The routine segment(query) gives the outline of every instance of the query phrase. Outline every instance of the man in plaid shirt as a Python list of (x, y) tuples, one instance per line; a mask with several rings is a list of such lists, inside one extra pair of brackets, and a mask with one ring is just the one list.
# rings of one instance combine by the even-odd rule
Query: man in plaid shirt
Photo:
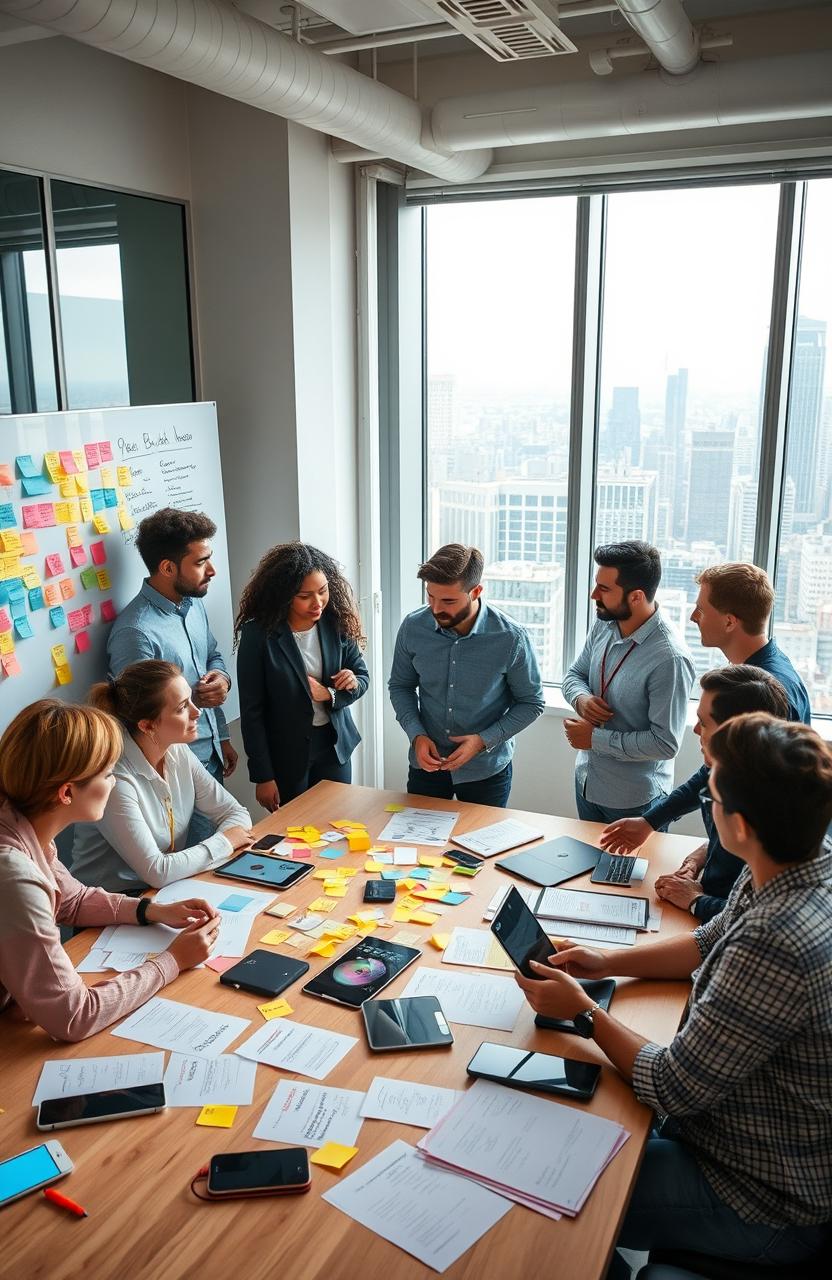
[[(832, 816), (832, 751), (811, 728), (756, 712), (726, 721), (711, 737), (710, 803), (722, 846), (746, 862), (722, 912), (691, 934), (636, 949), (629, 956), (566, 944), (550, 960), (560, 971), (536, 964), (541, 980), (517, 979), (534, 1009), (548, 1016), (575, 1019), (579, 1033), (593, 1037), (642, 1100), (665, 1118), (660, 1135), (651, 1138), (618, 1243), (631, 1249), (680, 1249), (769, 1266), (803, 1262), (822, 1249), (832, 1215), (832, 853), (823, 838)], [(575, 978), (598, 978), (615, 974), (663, 980), (693, 978), (687, 1016), (669, 1048), (650, 1043), (590, 1002)]]

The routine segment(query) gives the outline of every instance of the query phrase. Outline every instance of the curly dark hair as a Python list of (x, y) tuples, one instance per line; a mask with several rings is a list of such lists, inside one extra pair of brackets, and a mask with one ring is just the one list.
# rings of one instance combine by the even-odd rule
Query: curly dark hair
[(314, 546), (297, 541), (276, 546), (265, 553), (252, 575), (242, 594), (234, 628), (234, 648), (238, 645), (241, 628), (248, 620), (255, 620), (267, 631), (273, 630), (287, 619), (293, 597), (300, 591), (304, 579), (311, 573), (318, 571), (326, 576), (329, 587), (329, 600), (324, 613), (335, 622), (340, 633), (354, 640), (363, 647), (366, 642), (356, 601), (352, 589), (335, 560)]
[(151, 576), (156, 573), (162, 560), (171, 560), (179, 567), (192, 542), (213, 538), (216, 533), (216, 524), (204, 513), (179, 510), (175, 508), (164, 508), (140, 521), (135, 545)]

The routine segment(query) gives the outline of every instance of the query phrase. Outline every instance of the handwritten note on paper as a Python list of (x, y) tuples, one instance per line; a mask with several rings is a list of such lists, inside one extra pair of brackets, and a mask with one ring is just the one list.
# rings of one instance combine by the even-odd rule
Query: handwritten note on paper
[(393, 1122), (429, 1129), (454, 1106), (461, 1096), (460, 1092), (452, 1089), (391, 1078), (374, 1077), (361, 1108), (361, 1115), (365, 1118), (383, 1119)]
[(53, 553), (46, 556), (45, 564), (47, 577), (57, 577), (65, 573), (65, 570), (62, 558), (59, 553)]
[(402, 994), (405, 997), (420, 995), (433, 995), (438, 996), (447, 1021), (505, 1031), (512, 1031), (526, 998), (512, 978), (489, 974), (450, 973), (446, 971), (423, 967), (416, 971)]
[(241, 1056), (318, 1080), (323, 1079), (359, 1041), (354, 1037), (281, 1019), (263, 1025), (235, 1051)]
[(47, 1099), (81, 1096), (85, 1094), (112, 1089), (124, 1089), (162, 1082), (165, 1072), (163, 1052), (93, 1058), (49, 1060), (44, 1063), (32, 1100), (33, 1107)]
[(229, 1106), (248, 1105), (252, 1104), (257, 1064), (233, 1054), (224, 1054), (214, 1057), (191, 1056), (175, 1052), (171, 1056), (164, 1077), (167, 1105), (172, 1108), (201, 1107), (207, 1104)]
[(252, 1136), (265, 1141), (320, 1147), (330, 1141), (353, 1145), (362, 1124), (361, 1107), (365, 1098), (365, 1093), (286, 1080), (279, 1082)]
[(191, 1055), (212, 1058), (221, 1054), (250, 1024), (250, 1020), (226, 1014), (220, 1014), (156, 996), (111, 1031), (112, 1035)]

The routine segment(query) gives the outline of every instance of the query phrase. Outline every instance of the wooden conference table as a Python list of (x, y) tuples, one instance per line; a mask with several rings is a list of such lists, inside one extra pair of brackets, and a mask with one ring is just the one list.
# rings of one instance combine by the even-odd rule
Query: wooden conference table
[[(58, 1186), (88, 1210), (89, 1216), (79, 1221), (34, 1194), (1, 1210), (0, 1275), (22, 1280), (69, 1277), (252, 1280), (278, 1275), (306, 1280), (424, 1280), (435, 1272), (321, 1200), (320, 1195), (398, 1138), (416, 1144), (424, 1130), (366, 1119), (358, 1136), (359, 1156), (340, 1174), (313, 1165), (312, 1190), (307, 1195), (203, 1204), (189, 1194), (190, 1178), (215, 1153), (260, 1147), (250, 1136), (278, 1081), (288, 1074), (260, 1064), (252, 1107), (241, 1107), (231, 1130), (196, 1127), (194, 1109), (171, 1109), (156, 1116), (39, 1134), (31, 1101), (43, 1061), (150, 1051), (148, 1047), (101, 1033), (79, 1044), (59, 1044), (12, 1012), (0, 1018), (0, 1159), (55, 1136), (76, 1164), (72, 1176)], [(624, 1124), (632, 1136), (601, 1177), (577, 1219), (555, 1222), (518, 1205), (445, 1273), (454, 1280), (530, 1276), (542, 1269), (562, 1280), (591, 1280), (603, 1277), (640, 1162), (652, 1114), (607, 1065), (589, 1110)], [(300, 994), (300, 985), (332, 961), (311, 957), (309, 974), (286, 992), (295, 1020), (357, 1036), (359, 1042), (327, 1078), (326, 1084), (366, 1091), (375, 1074), (465, 1089), (466, 1063), (485, 1039), (605, 1063), (605, 1058), (591, 1041), (535, 1029), (532, 1010), (525, 1004), (512, 1033), (454, 1024), (455, 1045), (449, 1050), (373, 1054), (367, 1049), (359, 1013)], [(550, 837), (564, 833), (596, 842), (601, 827), (564, 818), (424, 798), (324, 782), (256, 825), (259, 833), (284, 831), (288, 825), (312, 823), (322, 830), (342, 817), (365, 822), (375, 838), (390, 819), (384, 807), (393, 802), (460, 811), (457, 834), (512, 815), (533, 823)], [(620, 979), (613, 1010), (622, 1021), (651, 1040), (668, 1044), (679, 1022), (690, 987), (682, 982), (648, 982)], [(252, 1019), (244, 1039), (263, 1023), (255, 1006), (265, 999), (222, 986), (212, 969), (187, 971), (160, 993), (172, 999)], [(454, 876), (454, 885), (473, 892), (469, 902), (449, 910), (435, 927), (411, 925), (381, 932), (388, 937), (404, 927), (424, 934), (422, 964), (439, 968), (442, 956), (427, 943), (431, 933), (460, 925), (483, 928), (482, 911), (497, 887), (512, 881), (489, 864), (474, 880)], [(656, 834), (645, 847), (651, 861), (645, 892), (659, 874), (674, 869), (697, 842), (689, 838)], [(346, 863), (361, 868), (333, 916), (341, 921), (362, 906), (365, 855), (346, 855), (343, 861), (322, 864), (335, 868)], [(691, 916), (664, 903), (661, 938), (691, 930)], [(321, 882), (308, 877), (286, 895), (301, 908), (321, 894)], [(76, 963), (87, 952), (98, 932), (87, 929), (66, 944)], [(262, 914), (251, 929), (250, 948), (271, 928), (284, 923)], [(415, 971), (412, 965), (383, 994), (399, 995)], [(569, 886), (589, 887), (588, 875)]]

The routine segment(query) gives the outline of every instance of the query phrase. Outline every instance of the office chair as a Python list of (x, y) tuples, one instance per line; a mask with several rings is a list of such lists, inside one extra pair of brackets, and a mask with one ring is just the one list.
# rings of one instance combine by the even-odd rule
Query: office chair
[(720, 1258), (682, 1250), (651, 1250), (648, 1256), (648, 1266), (639, 1273), (638, 1280), (669, 1280), (673, 1277), (695, 1277), (707, 1280), (828, 1280), (831, 1262), (829, 1242), (816, 1258), (783, 1266), (762, 1267), (756, 1263)]

